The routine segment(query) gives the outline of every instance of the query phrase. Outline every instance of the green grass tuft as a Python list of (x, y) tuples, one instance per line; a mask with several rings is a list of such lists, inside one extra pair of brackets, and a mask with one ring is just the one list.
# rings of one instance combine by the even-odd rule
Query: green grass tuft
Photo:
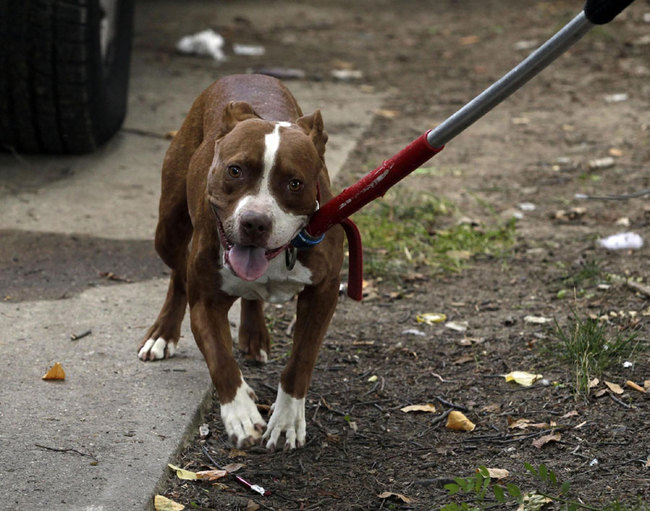
[(605, 324), (595, 319), (588, 318), (583, 320), (574, 311), (573, 319), (565, 329), (561, 328), (556, 320), (553, 335), (560, 343), (553, 346), (553, 352), (573, 369), (575, 380), (575, 389), (576, 395), (589, 395), (589, 383), (593, 378), (601, 376), (606, 370), (619, 362), (623, 357), (631, 355), (635, 347), (636, 333), (617, 332), (613, 335), (609, 335)]
[(353, 217), (360, 230), (364, 244), (365, 273), (373, 277), (394, 278), (414, 269), (427, 269), (433, 273), (440, 271), (457, 272), (468, 266), (472, 257), (479, 255), (504, 256), (515, 241), (515, 219), (490, 227), (481, 225), (459, 224), (443, 227), (457, 210), (453, 204), (427, 193), (393, 194), (375, 201)]

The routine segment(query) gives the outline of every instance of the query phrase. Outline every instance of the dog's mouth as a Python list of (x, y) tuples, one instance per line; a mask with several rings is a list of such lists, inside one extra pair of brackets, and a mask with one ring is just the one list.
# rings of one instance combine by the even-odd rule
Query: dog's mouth
[(286, 250), (289, 244), (273, 249), (267, 249), (263, 247), (255, 246), (234, 244), (228, 238), (221, 222), (215, 211), (220, 237), (221, 243), (224, 249), (224, 261), (236, 275), (243, 280), (248, 281), (255, 281), (265, 274), (269, 266), (271, 260)]

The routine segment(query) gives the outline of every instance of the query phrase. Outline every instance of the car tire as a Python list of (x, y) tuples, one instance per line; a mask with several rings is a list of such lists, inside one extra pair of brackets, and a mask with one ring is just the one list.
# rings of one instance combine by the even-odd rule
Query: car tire
[(63, 154), (91, 152), (106, 141), (120, 128), (126, 113), (134, 4), (133, 0), (3, 0), (0, 4), (0, 147), (17, 152)]

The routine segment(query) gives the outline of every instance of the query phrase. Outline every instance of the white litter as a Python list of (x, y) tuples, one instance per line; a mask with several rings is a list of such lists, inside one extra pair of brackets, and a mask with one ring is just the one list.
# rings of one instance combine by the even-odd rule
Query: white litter
[(265, 55), (266, 51), (263, 46), (252, 45), (248, 45), (235, 43), (233, 46), (233, 51), (236, 55), (247, 56), (261, 56)]
[(402, 335), (411, 335), (422, 336), (426, 336), (426, 333), (420, 330), (413, 328), (409, 328), (411, 329), (406, 329), (401, 332)]
[(524, 322), (534, 324), (543, 324), (548, 323), (554, 321), (550, 318), (543, 317), (541, 316), (536, 316), (528, 315), (524, 317)]
[(198, 33), (181, 38), (176, 44), (176, 48), (179, 53), (212, 57), (215, 61), (221, 61), (227, 60), (223, 51), (224, 41), (223, 37), (211, 29), (207, 29)]
[(513, 46), (514, 51), (515, 50), (529, 50), (537, 47), (538, 45), (538, 41), (536, 40), (523, 40), (516, 42)]
[(643, 239), (639, 234), (632, 232), (621, 232), (602, 239), (597, 240), (598, 245), (609, 250), (633, 250), (642, 248), (643, 244)]
[(331, 71), (331, 75), (336, 79), (342, 81), (350, 81), (360, 79), (364, 77), (362, 71), (353, 69), (336, 69)]
[(604, 98), (606, 103), (615, 103), (624, 102), (628, 100), (630, 96), (626, 93), (615, 93), (613, 94), (605, 95)]
[(464, 332), (468, 329), (468, 324), (465, 320), (461, 322), (449, 322), (445, 323), (445, 327), (458, 332)]
[(633, 363), (629, 361), (625, 361), (623, 364), (624, 369), (625, 368), (629, 368), (633, 367), (634, 364)]
[(536, 205), (532, 203), (528, 202), (523, 202), (518, 204), (518, 208), (523, 211), (535, 211), (536, 209)]
[(589, 161), (588, 164), (589, 169), (593, 170), (610, 168), (614, 166), (616, 162), (614, 158), (609, 156), (592, 160)]

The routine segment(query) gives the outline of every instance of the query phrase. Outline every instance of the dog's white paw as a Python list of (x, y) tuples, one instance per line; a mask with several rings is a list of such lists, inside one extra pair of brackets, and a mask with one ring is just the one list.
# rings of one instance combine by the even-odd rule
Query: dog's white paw
[(242, 383), (237, 392), (233, 401), (221, 405), (221, 417), (227, 433), (229, 437), (238, 447), (247, 447), (259, 442), (266, 423), (261, 416), (254, 401), (255, 395), (253, 391), (247, 383), (242, 378)]
[(146, 341), (138, 352), (138, 356), (142, 361), (151, 360), (158, 360), (166, 358), (170, 358), (174, 355), (176, 348), (176, 343), (167, 341), (164, 338), (160, 337), (155, 340), (151, 338)]
[(282, 433), (285, 433), (285, 439), (284, 450), (293, 449), (304, 446), (306, 435), (305, 406), (305, 398), (296, 399), (285, 392), (279, 384), (276, 400), (271, 408), (272, 414), (266, 431), (263, 436), (263, 440), (268, 440), (265, 446), (269, 449), (275, 449)]

